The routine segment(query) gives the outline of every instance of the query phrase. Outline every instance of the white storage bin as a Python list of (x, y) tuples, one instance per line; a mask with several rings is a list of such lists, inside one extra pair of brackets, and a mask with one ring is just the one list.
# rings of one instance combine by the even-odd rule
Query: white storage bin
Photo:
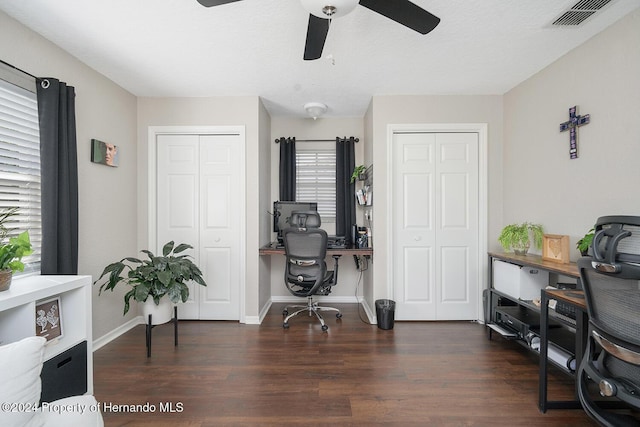
[(541, 290), (547, 286), (549, 282), (549, 273), (540, 269), (516, 265), (499, 260), (493, 259), (493, 288), (508, 295), (523, 300), (530, 300), (541, 297)]

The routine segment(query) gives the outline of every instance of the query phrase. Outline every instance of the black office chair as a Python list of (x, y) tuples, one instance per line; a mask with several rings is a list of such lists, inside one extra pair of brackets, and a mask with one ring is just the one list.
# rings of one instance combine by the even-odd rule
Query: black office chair
[[(334, 270), (329, 272), (325, 261), (328, 238), (327, 233), (319, 228), (321, 223), (320, 216), (317, 211), (293, 211), (290, 220), (291, 226), (283, 231), (283, 239), (285, 248), (286, 262), (284, 277), (285, 284), (290, 293), (296, 296), (307, 298), (307, 305), (290, 305), (285, 307), (283, 311), (284, 320), (283, 328), (289, 328), (289, 319), (301, 313), (308, 312), (309, 316), (315, 314), (322, 326), (322, 331), (327, 331), (328, 327), (320, 313), (322, 311), (335, 311), (337, 319), (342, 317), (340, 310), (335, 308), (321, 306), (312, 300), (314, 295), (329, 295), (332, 288), (337, 282), (338, 272), (338, 256), (334, 256)], [(290, 309), (299, 309), (296, 311), (289, 313)]]
[[(603, 426), (640, 426), (640, 418), (637, 411), (640, 411), (640, 245), (640, 217), (612, 216), (598, 219), (592, 247), (592, 257), (584, 257), (577, 261), (584, 290), (589, 317), (589, 335), (585, 352), (577, 374), (579, 400), (587, 414)], [(612, 405), (612, 401), (622, 406), (624, 410)], [(594, 382), (600, 389), (594, 391)]]

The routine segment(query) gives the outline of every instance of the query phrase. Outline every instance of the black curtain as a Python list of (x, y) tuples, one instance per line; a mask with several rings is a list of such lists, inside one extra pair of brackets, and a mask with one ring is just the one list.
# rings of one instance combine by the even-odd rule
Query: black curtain
[(37, 78), (37, 95), (40, 133), (42, 210), (42, 234), (41, 274), (77, 274), (78, 268), (78, 182), (75, 110), (75, 88), (52, 78)]
[(279, 141), (280, 147), (280, 162), (279, 185), (279, 201), (295, 201), (296, 189), (296, 162), (295, 137), (291, 138), (286, 138), (282, 137)]
[(351, 176), (355, 167), (355, 142), (354, 137), (347, 139), (336, 138), (336, 235), (345, 237), (347, 245), (352, 244), (352, 227), (356, 224), (355, 203), (355, 183), (351, 183)]

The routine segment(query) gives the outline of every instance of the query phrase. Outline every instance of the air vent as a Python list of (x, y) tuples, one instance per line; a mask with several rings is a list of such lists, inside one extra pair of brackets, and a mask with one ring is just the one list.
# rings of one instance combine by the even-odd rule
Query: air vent
[(581, 0), (563, 13), (553, 21), (552, 26), (578, 26), (614, 0)]

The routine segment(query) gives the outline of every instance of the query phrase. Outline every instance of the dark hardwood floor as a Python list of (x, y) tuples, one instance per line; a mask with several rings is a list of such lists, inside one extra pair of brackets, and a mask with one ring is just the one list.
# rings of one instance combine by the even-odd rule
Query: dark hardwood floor
[[(323, 334), (316, 320), (305, 315), (291, 320), (289, 330), (282, 329), (282, 304), (274, 304), (262, 325), (243, 325), (236, 322), (184, 321), (179, 322), (179, 346), (173, 347), (173, 327), (170, 323), (153, 329), (152, 358), (146, 358), (144, 325), (139, 326), (94, 353), (94, 394), (101, 405), (106, 426), (290, 426), (303, 425), (325, 426), (595, 426), (582, 410), (551, 410), (543, 415), (538, 410), (538, 359), (520, 346), (496, 336), (489, 342), (483, 325), (467, 322), (396, 322), (393, 330), (386, 331), (362, 322), (356, 304), (339, 305), (345, 316), (339, 321), (330, 313), (325, 316), (330, 329)], [(549, 378), (549, 399), (565, 399), (573, 396), (573, 379), (552, 369)], [(147, 405), (146, 412), (114, 412), (124, 405)]]

